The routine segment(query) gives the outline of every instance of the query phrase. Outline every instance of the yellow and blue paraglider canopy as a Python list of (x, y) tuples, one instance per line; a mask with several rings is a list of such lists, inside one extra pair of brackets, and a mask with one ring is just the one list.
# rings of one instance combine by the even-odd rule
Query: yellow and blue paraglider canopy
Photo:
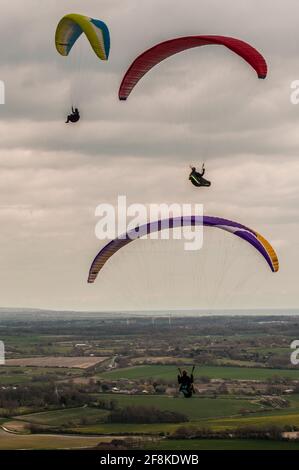
[(68, 56), (72, 48), (83, 32), (88, 39), (96, 55), (102, 60), (108, 60), (110, 49), (110, 34), (107, 25), (102, 21), (78, 14), (68, 14), (61, 19), (57, 27), (55, 38), (56, 49), (62, 56)]

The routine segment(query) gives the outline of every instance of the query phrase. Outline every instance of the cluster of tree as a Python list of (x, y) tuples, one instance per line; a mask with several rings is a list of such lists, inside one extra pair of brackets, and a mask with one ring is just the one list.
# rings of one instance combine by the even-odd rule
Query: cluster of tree
[(147, 442), (148, 444), (148, 440), (143, 442), (143, 441), (139, 439), (140, 440), (129, 438), (125, 438), (127, 439), (114, 439), (110, 442), (102, 442), (97, 445), (96, 450), (111, 450), (109, 451), (118, 450), (127, 450), (139, 448), (143, 448), (143, 447)]
[(77, 386), (73, 384), (66, 384), (60, 385), (58, 390), (54, 383), (48, 383), (46, 384), (38, 384), (30, 385), (14, 389), (10, 389), (0, 390), (0, 408), (4, 409), (7, 416), (12, 416), (19, 407), (30, 407), (36, 409), (46, 409), (53, 406), (60, 407), (72, 407), (81, 406), (90, 401), (90, 397), (86, 394)]
[(259, 403), (265, 407), (269, 408), (280, 409), (286, 408), (290, 407), (290, 402), (286, 399), (279, 396), (269, 396), (265, 397), (262, 397), (259, 401)]
[(83, 416), (79, 419), (67, 420), (62, 423), (62, 424), (54, 426), (38, 424), (39, 423), (26, 423), (25, 428), (28, 431), (32, 434), (36, 434), (49, 433), (49, 432), (58, 434), (66, 432), (69, 434), (76, 434), (81, 432), (76, 429), (80, 426), (88, 426), (98, 424), (105, 421), (97, 416)]
[(115, 400), (105, 400), (99, 399), (97, 402), (92, 405), (93, 406), (99, 409), (111, 411), (113, 411), (119, 408), (118, 402)]
[(272, 375), (272, 376), (267, 379), (267, 382), (272, 385), (279, 385), (277, 384), (287, 385), (293, 382), (292, 381), (292, 380), (287, 377), (285, 377), (275, 374)]
[(112, 423), (128, 423), (141, 424), (164, 423), (175, 423), (186, 422), (188, 421), (188, 417), (181, 413), (166, 410), (162, 410), (158, 408), (154, 407), (138, 406), (129, 406), (124, 408), (113, 410), (108, 417), (108, 421)]
[(263, 426), (262, 428), (254, 426), (248, 426), (242, 427), (236, 430), (234, 434), (236, 438), (247, 439), (255, 439), (278, 440), (283, 440), (282, 434), (284, 430), (283, 427), (272, 425), (267, 426)]

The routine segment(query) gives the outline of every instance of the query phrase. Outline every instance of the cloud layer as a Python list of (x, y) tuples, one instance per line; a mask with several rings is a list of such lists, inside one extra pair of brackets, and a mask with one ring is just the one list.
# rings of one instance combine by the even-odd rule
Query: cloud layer
[[(255, 276), (265, 287), (252, 296), (257, 281), (244, 284), (242, 294), (231, 299), (229, 306), (297, 307), (298, 221), (298, 190), (299, 158), (298, 107), (290, 104), (290, 82), (299, 78), (298, 55), (298, 2), (292, 0), (273, 5), (274, 1), (187, 0), (183, 3), (175, 0), (125, 0), (81, 1), (27, 0), (25, 12), (21, 0), (11, 0), (2, 10), (0, 31), (1, 57), (0, 79), (6, 83), (6, 105), (0, 107), (0, 129), (1, 305), (6, 306), (76, 309), (105, 309), (196, 308), (210, 306), (196, 287), (200, 279), (196, 260), (185, 259), (174, 248), (165, 248), (163, 253), (152, 246), (140, 249), (141, 257), (130, 250), (111, 265), (94, 286), (86, 285), (89, 264), (101, 245), (94, 235), (96, 206), (102, 202), (116, 203), (118, 194), (125, 194), (131, 203), (172, 202), (204, 203), (206, 214), (232, 218), (255, 228), (273, 242), (281, 260), (281, 272), (274, 278), (263, 272)], [(253, 71), (236, 56), (220, 47), (204, 47), (167, 60), (143, 79), (126, 104), (117, 100), (118, 86), (127, 67), (141, 51), (165, 39), (188, 34), (217, 34), (239, 37), (259, 49), (268, 60), (269, 75), (266, 81), (257, 80)], [(105, 20), (111, 29), (112, 43), (111, 59), (107, 64), (96, 60), (83, 37), (67, 60), (57, 55), (54, 45), (55, 27), (61, 17), (68, 12), (82, 13)], [(205, 160), (212, 186), (208, 191), (196, 191), (188, 182), (189, 163), (199, 164)], [(76, 126), (66, 126), (63, 121), (73, 99), (80, 105), (83, 120)], [(233, 277), (239, 278), (245, 266), (238, 266)], [(243, 251), (236, 247), (236, 257)]]

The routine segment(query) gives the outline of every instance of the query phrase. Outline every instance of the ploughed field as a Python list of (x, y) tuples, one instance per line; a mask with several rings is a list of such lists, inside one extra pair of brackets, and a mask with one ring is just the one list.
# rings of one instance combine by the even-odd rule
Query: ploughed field
[(6, 363), (7, 366), (36, 367), (45, 367), (72, 368), (87, 369), (103, 362), (108, 359), (106, 357), (34, 357), (30, 358), (7, 359)]

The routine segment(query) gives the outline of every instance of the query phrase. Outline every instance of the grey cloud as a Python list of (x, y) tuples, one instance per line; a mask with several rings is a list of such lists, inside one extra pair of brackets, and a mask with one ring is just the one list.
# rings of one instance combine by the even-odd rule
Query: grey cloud
[[(101, 244), (94, 236), (96, 206), (103, 201), (116, 204), (117, 194), (126, 194), (129, 202), (203, 202), (206, 214), (219, 215), (246, 223), (267, 236), (279, 250), (282, 269), (278, 277), (265, 280), (265, 288), (252, 299), (250, 282), (236, 301), (244, 305), (297, 306), (298, 222), (298, 106), (290, 105), (290, 81), (299, 79), (298, 58), (298, 1), (285, 2), (236, 0), (189, 0), (182, 2), (171, 0), (116, 0), (90, 1), (26, 0), (26, 10), (21, 0), (13, 0), (2, 7), (0, 35), (1, 51), (0, 77), (6, 84), (7, 104), (0, 107), (0, 205), (2, 258), (0, 271), (3, 305), (83, 309), (102, 309), (198, 307), (201, 300), (197, 293), (195, 282), (188, 277), (188, 268), (195, 274), (197, 263), (186, 259), (172, 249), (160, 258), (147, 249), (140, 256), (137, 249), (129, 250), (108, 266), (100, 281), (94, 286), (87, 286), (86, 280), (89, 264)], [(136, 88), (127, 103), (119, 103), (117, 97), (119, 83), (130, 62), (144, 49), (170, 37), (190, 34), (219, 34), (240, 37), (265, 53), (269, 66), (269, 75), (266, 81), (259, 81), (252, 70), (236, 56), (218, 47), (191, 51), (170, 59), (151, 72)], [(112, 32), (111, 60), (105, 64), (96, 61), (83, 37), (70, 60), (57, 56), (54, 45), (55, 26), (61, 17), (72, 10), (105, 19)], [(200, 164), (204, 159), (213, 184), (209, 191), (196, 191), (187, 180), (189, 163)], [(181, 274), (173, 274), (173, 281), (178, 288), (175, 298), (171, 297), (170, 284), (154, 278), (157, 265), (161, 270), (161, 276), (167, 274), (164, 267), (170, 259), (181, 264)], [(71, 102), (71, 89), (82, 110), (82, 122), (77, 126), (64, 126), (64, 119)], [(138, 290), (121, 288), (125, 276)], [(85, 58), (83, 67), (78, 67), (76, 56), (81, 52)]]

